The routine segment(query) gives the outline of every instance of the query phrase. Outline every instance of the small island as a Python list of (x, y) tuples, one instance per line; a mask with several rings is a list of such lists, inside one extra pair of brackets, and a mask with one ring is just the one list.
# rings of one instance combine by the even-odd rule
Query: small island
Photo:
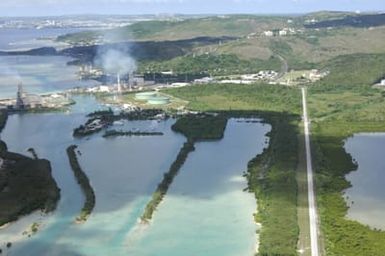
[(128, 112), (123, 111), (119, 113), (115, 114), (111, 109), (107, 109), (109, 110), (96, 111), (87, 115), (88, 119), (85, 124), (78, 127), (74, 129), (73, 134), (74, 137), (83, 137), (91, 135), (100, 132), (100, 131), (113, 125), (115, 122), (123, 120), (135, 121), (136, 120), (164, 120), (170, 118), (163, 110), (159, 109), (140, 109)]
[(79, 183), (85, 195), (86, 199), (83, 207), (80, 214), (76, 219), (76, 223), (82, 223), (86, 221), (92, 212), (94, 208), (95, 204), (95, 194), (93, 189), (87, 176), (80, 166), (76, 153), (77, 145), (73, 145), (67, 148), (67, 153), (70, 163), (72, 169), (74, 173), (78, 183)]
[(115, 137), (122, 136), (158, 136), (162, 136), (165, 134), (161, 132), (149, 132), (133, 131), (129, 131), (107, 130), (103, 136), (105, 138)]

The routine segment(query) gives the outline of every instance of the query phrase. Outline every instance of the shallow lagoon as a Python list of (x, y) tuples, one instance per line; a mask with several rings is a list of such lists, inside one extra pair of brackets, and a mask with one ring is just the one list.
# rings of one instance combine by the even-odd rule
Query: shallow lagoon
[[(164, 132), (164, 136), (146, 137), (121, 137), (105, 139), (99, 134), (83, 139), (73, 139), (72, 129), (85, 121), (85, 114), (93, 110), (102, 108), (91, 97), (77, 97), (79, 104), (74, 105), (71, 113), (33, 114), (11, 115), (1, 138), (7, 142), (10, 150), (26, 154), (26, 148), (33, 147), (39, 155), (51, 161), (54, 176), (63, 193), (57, 211), (48, 216), (41, 217), (38, 213), (28, 216), (0, 231), (0, 242), (14, 241), (8, 255), (195, 255), (254, 255), (257, 237), (253, 214), (256, 208), (256, 203), (253, 195), (242, 191), (246, 186), (246, 180), (242, 176), (249, 160), (262, 151), (270, 126), (257, 123), (240, 123), (235, 120), (230, 120), (223, 140), (215, 142), (207, 142), (197, 143), (195, 152), (191, 153), (179, 176), (175, 180), (165, 200), (160, 206), (151, 225), (147, 226), (138, 223), (138, 219), (156, 187), (175, 158), (186, 138), (171, 131), (172, 119), (164, 122), (149, 121), (127, 122), (115, 129), (134, 129), (158, 131)], [(96, 193), (96, 207), (88, 221), (80, 226), (73, 223), (82, 206), (84, 198), (69, 166), (65, 150), (70, 144), (77, 144), (81, 153), (79, 158), (84, 170), (88, 175)], [(35, 221), (42, 225), (41, 230), (30, 238), (20, 234)]]
[(270, 130), (270, 126), (257, 123), (240, 123), (233, 119), (228, 122), (224, 139), (216, 142), (202, 142), (196, 144), (196, 151), (192, 152), (171, 187), (168, 194), (156, 213), (152, 224), (144, 229), (138, 229), (136, 233), (128, 237), (127, 244), (129, 255), (165, 255), (170, 256), (183, 255), (187, 256), (200, 255), (210, 256), (221, 255), (231, 256), (236, 255), (255, 255), (257, 237), (256, 233), (257, 227), (254, 221), (253, 214), (256, 210), (256, 202), (253, 194), (243, 191), (247, 186), (246, 180), (241, 174), (247, 170), (247, 162), (261, 152), (266, 145), (266, 133)]
[(347, 201), (350, 208), (348, 212), (348, 217), (375, 228), (385, 229), (385, 223), (384, 219), (385, 213), (385, 134), (381, 133), (369, 134), (362, 133), (364, 134), (357, 134), (347, 140), (345, 147), (346, 151), (356, 160), (359, 166), (357, 170), (347, 175), (347, 180), (351, 181), (352, 187), (346, 190)]
[[(101, 253), (103, 249), (110, 250), (114, 248), (114, 240), (120, 240), (118, 234), (134, 225), (148, 199), (165, 171), (174, 159), (184, 140), (183, 137), (172, 132), (170, 128), (174, 120), (158, 123), (156, 129), (165, 133), (165, 135), (149, 139), (148, 137), (136, 137), (113, 139), (105, 139), (96, 135), (91, 139), (72, 139), (72, 129), (85, 121), (84, 113), (80, 113), (82, 108), (76, 110), (74, 114), (37, 114), (11, 115), (1, 138), (6, 141), (10, 150), (26, 154), (26, 148), (34, 147), (39, 156), (49, 159), (52, 164), (53, 174), (62, 192), (62, 197), (57, 210), (54, 214), (45, 220), (45, 227), (35, 236), (22, 243), (15, 243), (9, 255), (65, 255), (75, 253), (95, 255), (94, 249)], [(83, 153), (80, 158), (82, 166), (89, 176), (96, 193), (97, 201), (95, 211), (87, 223), (83, 225), (76, 225), (72, 223), (81, 209), (84, 198), (69, 166), (65, 151), (67, 146), (75, 143), (79, 145), (79, 150)], [(0, 239), (4, 240), (21, 230), (16, 224), (9, 226), (11, 234), (7, 233), (7, 229), (1, 231)], [(131, 122), (131, 126), (154, 127), (152, 120), (144, 122)], [(77, 248), (71, 248), (74, 243)]]

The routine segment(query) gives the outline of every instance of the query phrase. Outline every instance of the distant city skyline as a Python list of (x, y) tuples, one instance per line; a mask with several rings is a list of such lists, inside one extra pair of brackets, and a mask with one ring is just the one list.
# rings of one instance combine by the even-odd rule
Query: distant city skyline
[(123, 15), (171, 13), (188, 14), (224, 14), (239, 13), (262, 14), (276, 14), (305, 13), (322, 10), (341, 11), (359, 11), (363, 12), (372, 11), (385, 11), (384, 0), (327, 0), (323, 1), (319, 0), (277, 0), (273, 1), (265, 0), (0, 0), (0, 16), (49, 16), (78, 14), (119, 14)]

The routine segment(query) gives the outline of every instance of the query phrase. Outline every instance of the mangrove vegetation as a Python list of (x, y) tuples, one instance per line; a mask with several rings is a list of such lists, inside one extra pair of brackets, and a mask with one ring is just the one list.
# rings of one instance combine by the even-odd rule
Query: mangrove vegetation
[(166, 119), (170, 117), (161, 109), (140, 109), (128, 112), (123, 111), (116, 114), (110, 109), (107, 110), (97, 111), (91, 113), (87, 115), (88, 119), (85, 124), (81, 125), (73, 130), (73, 137), (82, 137), (94, 134), (99, 132), (106, 128), (112, 126), (115, 121), (127, 120), (131, 121), (140, 120), (153, 120)]
[(257, 223), (261, 223), (259, 255), (297, 255), (297, 245), (299, 229), (297, 222), (297, 193), (296, 168), (298, 160), (298, 156), (297, 152), (298, 144), (297, 138), (298, 134), (298, 117), (281, 114), (270, 114), (264, 117), (266, 121), (271, 124), (272, 128), (271, 132), (269, 133), (270, 141), (269, 145), (262, 154), (251, 160), (248, 165), (248, 171), (247, 176), (248, 180), (249, 190), (253, 192), (258, 200), (258, 210), (255, 219)]
[(4, 160), (0, 170), (0, 204), (7, 207), (0, 207), (0, 226), (6, 223), (17, 220), (21, 216), (29, 214), (36, 210), (40, 210), (46, 213), (54, 211), (60, 198), (60, 190), (52, 176), (52, 172), (50, 162), (44, 159), (32, 159), (28, 157), (8, 151), (5, 143), (0, 140), (0, 159)]
[(157, 188), (155, 192), (154, 192), (150, 201), (146, 206), (144, 212), (141, 217), (143, 222), (147, 222), (151, 220), (154, 213), (166, 194), (175, 177), (185, 162), (187, 158), (189, 153), (195, 150), (194, 143), (191, 141), (187, 141), (180, 150), (175, 160), (171, 165), (168, 172), (164, 174), (163, 180), (159, 183)]
[(8, 115), (7, 111), (3, 110), (0, 110), (0, 132), (2, 131), (6, 124), (7, 119), (8, 117)]
[(115, 137), (122, 136), (130, 136), (128, 137), (135, 136), (162, 136), (165, 135), (161, 132), (150, 132), (132, 131), (125, 131), (119, 130), (121, 131), (115, 130), (107, 130), (103, 136), (105, 138)]
[(77, 145), (73, 145), (67, 148), (67, 153), (71, 167), (73, 171), (78, 183), (81, 187), (83, 192), (85, 195), (85, 200), (84, 205), (79, 216), (76, 219), (77, 222), (85, 222), (93, 211), (95, 204), (95, 195), (94, 191), (86, 174), (82, 169), (78, 160), (76, 153)]

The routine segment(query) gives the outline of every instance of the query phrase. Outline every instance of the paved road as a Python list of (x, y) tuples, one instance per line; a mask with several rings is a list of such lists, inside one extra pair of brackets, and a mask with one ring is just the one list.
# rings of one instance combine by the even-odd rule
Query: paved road
[(302, 87), (303, 114), (304, 126), (305, 141), (306, 151), (307, 170), (308, 190), (309, 215), (310, 223), (311, 252), (311, 256), (319, 256), (318, 235), (318, 221), (316, 205), (315, 198), (314, 186), (313, 173), (311, 153), (309, 133), (309, 122), (307, 110), (306, 93), (306, 89)]
[(278, 54), (275, 55), (280, 59), (282, 63), (281, 70), (279, 73), (278, 78), (281, 78), (282, 77), (288, 72), (289, 68), (288, 63), (285, 58)]

